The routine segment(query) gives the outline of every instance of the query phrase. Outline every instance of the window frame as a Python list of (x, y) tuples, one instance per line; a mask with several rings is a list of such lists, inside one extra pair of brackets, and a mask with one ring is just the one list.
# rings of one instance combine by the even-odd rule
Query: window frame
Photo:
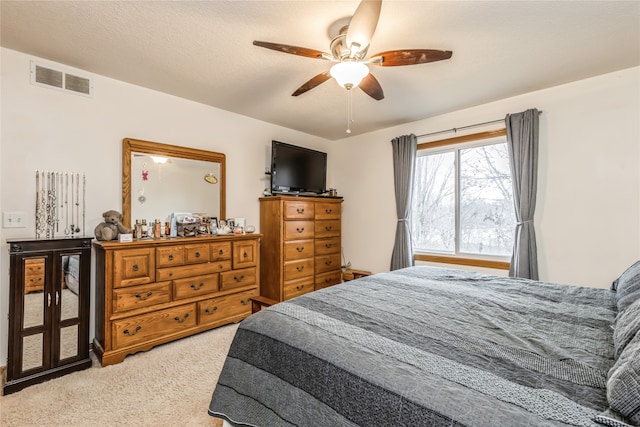
[[(459, 249), (458, 231), (459, 227), (459, 176), (460, 172), (458, 164), (459, 153), (456, 148), (456, 226), (456, 233), (455, 254), (432, 252), (416, 252), (414, 249), (414, 260), (438, 263), (472, 266), (505, 270), (510, 270), (510, 265), (509, 256), (489, 256), (465, 254), (460, 254)], [(468, 148), (485, 145), (484, 140), (497, 138), (506, 136), (506, 128), (502, 128), (494, 130), (459, 136), (417, 144), (417, 151), (427, 150), (431, 153), (435, 153), (449, 151), (451, 145), (465, 145), (464, 148)]]

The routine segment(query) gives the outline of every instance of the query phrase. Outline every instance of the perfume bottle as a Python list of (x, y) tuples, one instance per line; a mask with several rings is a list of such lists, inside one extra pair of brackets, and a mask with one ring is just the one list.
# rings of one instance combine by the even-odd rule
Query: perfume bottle
[(154, 223), (153, 230), (153, 236), (155, 239), (159, 239), (161, 236), (161, 227), (160, 220), (158, 219), (156, 219)]

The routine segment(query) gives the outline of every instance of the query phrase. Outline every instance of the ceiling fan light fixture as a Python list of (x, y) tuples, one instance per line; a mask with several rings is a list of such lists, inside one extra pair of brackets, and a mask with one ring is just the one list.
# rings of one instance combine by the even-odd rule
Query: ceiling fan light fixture
[(349, 89), (357, 87), (360, 83), (369, 73), (368, 67), (363, 62), (345, 61), (336, 64), (330, 68), (330, 74), (337, 82), (339, 86)]
[(154, 163), (161, 165), (166, 163), (168, 159), (167, 157), (159, 156), (150, 156)]

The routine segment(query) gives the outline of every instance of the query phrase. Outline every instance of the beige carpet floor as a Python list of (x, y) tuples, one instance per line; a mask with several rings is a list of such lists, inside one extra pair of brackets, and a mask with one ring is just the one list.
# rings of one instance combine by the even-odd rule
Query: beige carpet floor
[(124, 362), (102, 368), (96, 360), (92, 368), (29, 387), (10, 395), (0, 397), (0, 426), (7, 427), (39, 426), (68, 427), (95, 425), (118, 426), (189, 426), (218, 427), (222, 425), (221, 421), (210, 417), (207, 412), (210, 398), (238, 325), (228, 325), (127, 357)]

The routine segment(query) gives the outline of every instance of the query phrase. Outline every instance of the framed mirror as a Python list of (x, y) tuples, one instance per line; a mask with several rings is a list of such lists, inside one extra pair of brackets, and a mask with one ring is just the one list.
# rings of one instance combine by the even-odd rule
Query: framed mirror
[(123, 140), (122, 161), (123, 172), (122, 183), (122, 212), (124, 225), (129, 227), (138, 219), (154, 220), (159, 219), (164, 222), (169, 214), (173, 212), (204, 214), (221, 219), (226, 218), (226, 167), (224, 154), (204, 150), (133, 139), (127, 137)]

